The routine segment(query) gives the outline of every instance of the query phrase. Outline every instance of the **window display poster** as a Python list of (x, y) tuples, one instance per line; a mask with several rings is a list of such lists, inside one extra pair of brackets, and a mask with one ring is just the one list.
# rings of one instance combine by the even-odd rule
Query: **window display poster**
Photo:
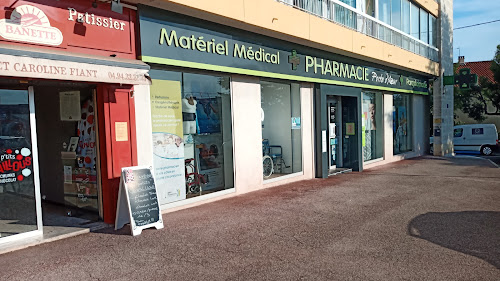
[(31, 175), (33, 170), (32, 165), (32, 157), (30, 148), (26, 147), (20, 148), (2, 148), (0, 151), (0, 186), (3, 184), (18, 182), (21, 182)]
[(220, 133), (220, 104), (217, 98), (197, 98), (196, 110), (198, 133), (201, 134)]
[(355, 135), (355, 123), (346, 123), (346, 135)]
[(366, 123), (369, 125), (369, 130), (376, 130), (376, 108), (375, 104), (371, 103), (369, 103), (368, 106), (368, 110), (369, 122)]
[(69, 184), (73, 183), (72, 172), (73, 172), (72, 167), (73, 166), (66, 166), (65, 164), (64, 169), (64, 183), (68, 183)]
[(301, 127), (301, 121), (300, 117), (292, 117), (291, 119), (292, 129), (300, 129)]
[(81, 114), (78, 125), (78, 129), (77, 133), (79, 138), (77, 153), (79, 157), (79, 167), (91, 168), (94, 172), (96, 168), (96, 158), (95, 119), (95, 114), (93, 102), (90, 100), (86, 100), (82, 105)]
[(196, 146), (195, 151), (195, 156), (199, 164), (199, 173), (204, 175), (205, 179), (208, 179), (208, 183), (202, 187), (204, 191), (224, 187), (224, 160), (222, 142), (222, 134), (212, 134), (210, 135), (195, 135), (195, 142)]
[(400, 152), (406, 149), (407, 149), (406, 144), (407, 127), (407, 122), (406, 107), (400, 105), (397, 109), (397, 121), (396, 119), (397, 128), (395, 133), (396, 139), (395, 143), (396, 145), (396, 149), (395, 147), (396, 152)]
[(181, 86), (179, 81), (172, 81), (153, 79), (150, 90), (153, 137), (153, 161), (155, 178), (158, 189), (158, 198), (160, 205), (181, 200), (186, 198), (184, 156), (183, 126), (182, 121)]
[(372, 159), (372, 135), (371, 131), (374, 130), (374, 105), (370, 103), (370, 100), (364, 100), (363, 103), (362, 134), (362, 138), (363, 160), (367, 161)]
[(59, 92), (60, 102), (60, 117), (61, 121), (76, 121), (80, 120), (81, 113), (80, 100), (80, 91), (69, 91), (65, 92)]

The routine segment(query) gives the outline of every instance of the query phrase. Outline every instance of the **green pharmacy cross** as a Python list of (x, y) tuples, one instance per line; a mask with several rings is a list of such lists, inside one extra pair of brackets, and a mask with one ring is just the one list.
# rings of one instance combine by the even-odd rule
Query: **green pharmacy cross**
[(296, 50), (292, 50), (292, 54), (288, 56), (288, 61), (291, 65), (292, 63), (292, 70), (296, 70), (298, 65), (300, 64), (300, 58), (297, 54)]
[(454, 84), (458, 84), (459, 88), (462, 89), (470, 89), (471, 84), (477, 84), (478, 78), (476, 74), (471, 74), (469, 68), (464, 68), (459, 70), (459, 75), (454, 76)]

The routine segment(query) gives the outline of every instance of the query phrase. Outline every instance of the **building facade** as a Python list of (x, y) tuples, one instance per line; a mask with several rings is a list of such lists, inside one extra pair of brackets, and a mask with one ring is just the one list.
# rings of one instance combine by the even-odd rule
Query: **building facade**
[[(138, 4), (141, 49), (140, 58), (151, 66), (151, 93), (153, 160), (158, 180), (160, 203), (166, 211), (225, 197), (282, 184), (349, 171), (357, 171), (406, 158), (424, 154), (428, 146), (429, 102), (428, 97), (429, 85), (437, 76), (439, 68), (436, 29), (438, 3), (425, 4), (406, 1), (365, 1), (368, 8), (353, 1), (272, 1), (236, 2), (229, 6), (223, 1), (216, 1), (209, 4), (188, 4), (182, 1), (166, 1), (152, 6)], [(167, 152), (175, 138), (184, 143), (177, 160), (160, 153)], [(183, 191), (182, 181), (190, 185)]]
[[(5, 113), (24, 104), (25, 126), (31, 124), (32, 182), (31, 194), (37, 222), (28, 232), (42, 233), (42, 199), (62, 205), (93, 212), (105, 222), (112, 223), (114, 219), (120, 167), (146, 165), (154, 168), (159, 203), (164, 213), (273, 186), (364, 169), (423, 154), (428, 150), (429, 104), (429, 86), (439, 77), (441, 64), (438, 46), (439, 4), (433, 1), (414, 0), (312, 1), (239, 0), (189, 1), (176, 0), (148, 1), (127, 1), (121, 14), (104, 2), (80, 0), (78, 6), (65, 1), (9, 1), (6, 14), (0, 17), (0, 56), (7, 56), (8, 68), (22, 57), (31, 61), (46, 60), (70, 68), (94, 67), (97, 76), (100, 70), (109, 71), (94, 79), (91, 72), (79, 72), (73, 76), (51, 74), (56, 68), (34, 65), (33, 69), (50, 73), (10, 70), (1, 74), (1, 87), (6, 96)], [(59, 13), (59, 18), (49, 18), (51, 26), (61, 30), (62, 44), (31, 42), (4, 35), (3, 30), (14, 30), (13, 22), (23, 22), (22, 5), (32, 6), (51, 15)], [(78, 133), (90, 129), (87, 121), (89, 98), (96, 109), (96, 128), (92, 127), (96, 160), (85, 161), (88, 146)], [(50, 197), (44, 188), (52, 180), (61, 186), (58, 199)], [(10, 182), (0, 189), (0, 198), (17, 197), (15, 190)], [(82, 207), (86, 192), (95, 201), (94, 208)], [(0, 238), (0, 243), (18, 238), (22, 232)], [(64, 190), (72, 187), (76, 189), (70, 202)], [(51, 96), (55, 99), (43, 106), (43, 98)], [(45, 128), (53, 121), (62, 122), (54, 128)], [(60, 137), (41, 133), (59, 131)], [(0, 149), (19, 150), (20, 145)], [(24, 93), (25, 100), (13, 102)], [(95, 183), (94, 189), (85, 185)]]

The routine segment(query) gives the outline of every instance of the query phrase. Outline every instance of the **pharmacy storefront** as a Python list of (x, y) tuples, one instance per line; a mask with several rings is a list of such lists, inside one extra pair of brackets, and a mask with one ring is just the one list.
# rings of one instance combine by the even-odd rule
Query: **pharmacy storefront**
[[(336, 169), (362, 170), (364, 162), (379, 160), (379, 146), (382, 146), (382, 160), (389, 141), (392, 145), (392, 128), (388, 130), (387, 112), (394, 110), (392, 98), (399, 95), (409, 98), (427, 95), (427, 78), (249, 32), (146, 6), (138, 6), (140, 31), (141, 59), (152, 67), (150, 73), (152, 83), (150, 95), (152, 134), (152, 158), (159, 187), (160, 203), (164, 209), (216, 196), (245, 192), (295, 181), (327, 176)], [(408, 108), (404, 115), (414, 111)]]

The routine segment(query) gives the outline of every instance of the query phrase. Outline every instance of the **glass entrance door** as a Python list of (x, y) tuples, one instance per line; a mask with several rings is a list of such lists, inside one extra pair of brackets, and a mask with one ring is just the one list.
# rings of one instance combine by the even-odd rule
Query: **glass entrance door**
[(41, 230), (41, 211), (38, 181), (36, 150), (36, 140), (34, 126), (34, 115), (33, 92), (26, 89), (21, 90), (5, 89), (0, 89), (0, 209), (0, 243), (16, 235), (31, 232)]
[(338, 157), (341, 145), (341, 138), (339, 138), (339, 126), (341, 117), (340, 114), (340, 99), (335, 96), (330, 96), (327, 98), (328, 126), (328, 148), (329, 146), (328, 154), (330, 170), (333, 171), (342, 166), (342, 160)]
[(350, 168), (354, 170), (358, 170), (359, 166), (358, 153), (358, 133), (357, 129), (358, 125), (357, 106), (357, 99), (354, 97), (342, 97), (342, 150), (343, 168)]

